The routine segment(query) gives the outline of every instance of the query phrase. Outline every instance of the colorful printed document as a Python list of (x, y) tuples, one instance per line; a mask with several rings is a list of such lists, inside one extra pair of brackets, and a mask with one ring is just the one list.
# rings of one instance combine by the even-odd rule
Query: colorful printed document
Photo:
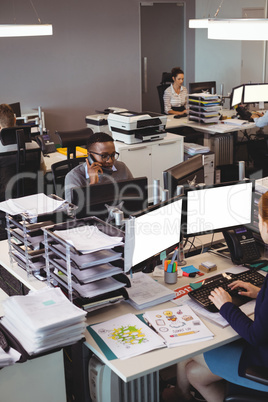
[(180, 305), (175, 308), (151, 311), (146, 312), (143, 317), (156, 331), (160, 335), (163, 337), (167, 346), (170, 347), (176, 346), (208, 340), (213, 338), (214, 335), (188, 305)]
[(110, 356), (112, 352), (114, 358), (124, 359), (139, 355), (155, 349), (160, 348), (165, 346), (163, 339), (158, 335), (136, 316), (133, 314), (127, 314), (112, 319), (99, 324), (92, 325), (87, 328), (98, 344), (104, 346), (102, 351)]

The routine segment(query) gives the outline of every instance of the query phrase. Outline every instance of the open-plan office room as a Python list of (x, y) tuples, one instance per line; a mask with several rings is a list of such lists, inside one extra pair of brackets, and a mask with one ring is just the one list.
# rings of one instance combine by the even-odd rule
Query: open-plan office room
[[(32, 359), (26, 352), (22, 365), (15, 364), (0, 371), (0, 402), (72, 401), (82, 402), (163, 402), (161, 393), (165, 387), (176, 384), (176, 364), (239, 339), (237, 332), (226, 322), (203, 316), (208, 335), (204, 340), (170, 348), (164, 347), (138, 354), (126, 360), (117, 358), (116, 351), (109, 354), (94, 332), (94, 324), (144, 312), (143, 302), (152, 302), (148, 310), (164, 308), (160, 322), (172, 321), (174, 306), (179, 317), (180, 296), (198, 288), (189, 284), (209, 278), (214, 270), (230, 270), (235, 265), (255, 263), (254, 274), (263, 258), (267, 258), (265, 245), (260, 235), (256, 202), (267, 189), (267, 152), (259, 158), (260, 147), (253, 153), (253, 145), (267, 144), (268, 126), (258, 130), (254, 121), (247, 121), (244, 126), (217, 122), (213, 125), (162, 115), (158, 89), (164, 72), (170, 73), (173, 67), (180, 67), (184, 73), (184, 86), (189, 90), (190, 83), (215, 82), (212, 99), (227, 121), (237, 110), (230, 108), (232, 89), (246, 83), (268, 83), (266, 40), (209, 40), (207, 28), (189, 29), (189, 20), (218, 17), (223, 19), (267, 18), (267, 0), (189, 0), (158, 0), (154, 2), (134, 0), (2, 0), (0, 18), (0, 53), (1, 57), (0, 104), (19, 104), (24, 124), (35, 121), (31, 130), (51, 136), (42, 156), (38, 147), (38, 170), (41, 162), (46, 164), (46, 175), (39, 171), (35, 202), (49, 198), (50, 210), (42, 211), (48, 219), (27, 220), (26, 205), (17, 203), (14, 218), (10, 205), (0, 206), (0, 227), (5, 229), (0, 242), (0, 300), (10, 300), (10, 295), (42, 291), (47, 288), (48, 281), (59, 286), (79, 310), (73, 341), (57, 344)], [(101, 222), (90, 213), (83, 215), (88, 204), (76, 206), (64, 201), (64, 179), (71, 167), (80, 168), (85, 162), (85, 181), (89, 179), (92, 166), (111, 161), (129, 169), (116, 188), (135, 185), (141, 197), (125, 192), (125, 219), (123, 221), (118, 197), (115, 211), (107, 207)], [(70, 238), (60, 237), (59, 232), (77, 229), (77, 225), (88, 230), (93, 227), (117, 240), (105, 249), (88, 249), (79, 238), (81, 248), (70, 246)], [(114, 191), (113, 180), (109, 184), (100, 182), (95, 186), (76, 185), (71, 191), (73, 199), (94, 200), (101, 208)], [(52, 36), (1, 37), (1, 24), (40, 24), (53, 24)], [(100, 153), (98, 140), (82, 151), (81, 158), (68, 159), (68, 133), (72, 133), (70, 146), (84, 146), (91, 135), (90, 130), (113, 133), (114, 143), (104, 137), (103, 143), (113, 147)], [(146, 116), (148, 127), (140, 124), (144, 132), (134, 132), (128, 133), (119, 125), (134, 115), (138, 122), (140, 113)], [(151, 231), (148, 237), (138, 236), (134, 222), (162, 229), (163, 241)], [(132, 289), (136, 292), (139, 285), (142, 292), (139, 311), (126, 301)], [(194, 319), (195, 324), (181, 323), (187, 336), (199, 333), (200, 317)], [(126, 109), (127, 115), (110, 113), (110, 122), (116, 121), (116, 129), (107, 126), (107, 108)], [(68, 166), (55, 183), (56, 174), (52, 167), (57, 162), (67, 162)], [(194, 178), (201, 185), (181, 196), (181, 184), (190, 184)], [(185, 144), (186, 138), (198, 148), (197, 155), (187, 155)], [(267, 109), (268, 102), (250, 104), (245, 111)], [(203, 212), (202, 227), (198, 226), (190, 208)], [(109, 279), (109, 287), (100, 295), (100, 285), (92, 290), (91, 285)], [(167, 237), (163, 221), (177, 230)], [(159, 127), (146, 131), (156, 114)], [(222, 235), (237, 226), (243, 227), (242, 232)], [(22, 167), (19, 157), (13, 161), (17, 169)], [(192, 177), (180, 173), (180, 163)], [(23, 194), (20, 182), (13, 194)], [(245, 238), (252, 247), (248, 254), (244, 242)], [(4, 329), (0, 320), (0, 327), (10, 341), (10, 333)], [(161, 294), (168, 298), (156, 307)], [(137, 286), (128, 271), (133, 268)], [(234, 279), (236, 274), (232, 270), (227, 280)], [(165, 273), (172, 268), (172, 281)], [(10, 215), (6, 222), (3, 212), (7, 210)], [(57, 336), (46, 327), (51, 339)], [(18, 132), (14, 144), (21, 144)], [(93, 157), (87, 166), (87, 152)], [(61, 341), (67, 330), (61, 327)], [(80, 316), (83, 310), (87, 312), (86, 319)], [(56, 203), (63, 203), (56, 213)], [(109, 168), (106, 176), (115, 174)], [(155, 265), (157, 277), (152, 280)], [(155, 240), (145, 244), (149, 236)], [(109, 332), (100, 327), (100, 334)], [(46, 197), (52, 193), (57, 195), (53, 198)], [(181, 338), (177, 331), (173, 338)], [(262, 282), (265, 275), (258, 273)], [(176, 294), (176, 305), (171, 300)], [(185, 264), (190, 270), (182, 271)], [(79, 333), (85, 328), (84, 337)], [(112, 225), (104, 221), (108, 217)], [(141, 248), (134, 253), (136, 245)]]

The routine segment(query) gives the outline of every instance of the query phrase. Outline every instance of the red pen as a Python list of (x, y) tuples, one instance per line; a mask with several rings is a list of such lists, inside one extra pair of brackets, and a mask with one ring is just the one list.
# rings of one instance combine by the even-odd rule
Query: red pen
[(196, 276), (196, 272), (192, 272), (190, 273), (183, 271), (183, 276), (190, 277), (195, 277)]

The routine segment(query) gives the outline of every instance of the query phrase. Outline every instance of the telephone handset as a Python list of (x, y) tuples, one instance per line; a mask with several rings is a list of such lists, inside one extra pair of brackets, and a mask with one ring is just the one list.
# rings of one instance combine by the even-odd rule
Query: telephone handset
[(257, 260), (261, 257), (260, 252), (257, 246), (257, 244), (253, 236), (252, 231), (242, 225), (241, 227), (233, 229), (227, 231), (223, 231), (223, 234), (230, 252), (233, 263), (240, 265), (241, 264)]
[[(112, 175), (113, 171), (112, 169), (106, 168), (102, 166), (101, 168), (103, 172), (103, 174)], [(97, 161), (94, 161), (92, 156), (91, 155), (87, 155), (89, 156), (87, 157), (90, 165), (94, 163), (95, 162)]]

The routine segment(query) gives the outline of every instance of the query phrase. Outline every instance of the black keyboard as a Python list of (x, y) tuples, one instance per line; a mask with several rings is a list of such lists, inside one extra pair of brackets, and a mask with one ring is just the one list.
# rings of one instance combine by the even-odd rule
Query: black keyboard
[(210, 295), (211, 291), (218, 287), (221, 287), (229, 293), (232, 297), (232, 301), (235, 305), (239, 306), (247, 302), (252, 299), (248, 297), (239, 295), (239, 289), (232, 290), (227, 286), (235, 280), (241, 280), (245, 282), (249, 282), (256, 286), (261, 287), (265, 279), (265, 277), (255, 269), (251, 269), (239, 274), (221, 274), (208, 278), (200, 288), (193, 290), (187, 294), (195, 301), (210, 312), (218, 312), (217, 308), (208, 297)]

